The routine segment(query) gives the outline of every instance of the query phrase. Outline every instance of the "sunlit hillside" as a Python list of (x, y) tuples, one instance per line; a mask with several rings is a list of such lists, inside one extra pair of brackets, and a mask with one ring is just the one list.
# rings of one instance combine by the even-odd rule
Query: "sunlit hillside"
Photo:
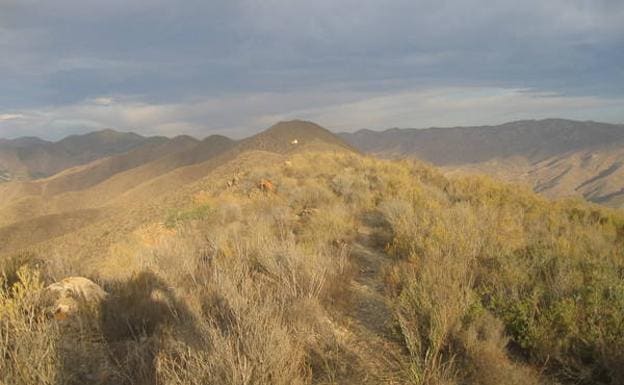
[(121, 154), (138, 147), (156, 145), (168, 141), (163, 137), (146, 138), (133, 133), (121, 133), (109, 129), (82, 135), (73, 135), (56, 142), (51, 142), (32, 137), (24, 137), (11, 140), (0, 139), (0, 173), (4, 173), (7, 180), (27, 180), (41, 178), (53, 175), (69, 167), (85, 164), (97, 159), (113, 155)]
[[(160, 158), (138, 149), (146, 160), (129, 164), (117, 159), (136, 159), (131, 152), (67, 170), (44, 180), (1, 184), (0, 259), (3, 275), (0, 291), (0, 384), (466, 384), (619, 384), (624, 376), (624, 213), (578, 200), (553, 201), (518, 186), (475, 176), (449, 176), (420, 161), (390, 161), (360, 154), (331, 133), (310, 122), (283, 122), (256, 136), (237, 142), (218, 137), (197, 143), (181, 139), (175, 150)], [(109, 295), (99, 304), (83, 308), (69, 320), (50, 319), (43, 301), (47, 285), (68, 276), (84, 276), (98, 283)]]

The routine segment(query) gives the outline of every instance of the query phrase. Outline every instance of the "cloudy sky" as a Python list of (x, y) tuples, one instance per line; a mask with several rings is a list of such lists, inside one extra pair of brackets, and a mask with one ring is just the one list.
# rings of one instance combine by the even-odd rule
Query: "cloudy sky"
[(553, 117), (624, 123), (624, 1), (618, 0), (352, 0), (54, 0), (0, 0), (0, 137), (35, 135), (51, 138), (108, 127), (148, 134), (176, 135), (183, 132), (201, 137), (216, 132), (238, 137), (266, 128), (278, 120), (297, 118), (313, 120), (335, 131), (385, 128), (493, 124), (519, 119)]

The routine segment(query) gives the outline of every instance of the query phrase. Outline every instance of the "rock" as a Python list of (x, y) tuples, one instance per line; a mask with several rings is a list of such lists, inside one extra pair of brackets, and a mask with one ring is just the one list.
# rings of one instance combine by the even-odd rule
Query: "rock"
[(85, 307), (98, 306), (108, 295), (101, 287), (92, 281), (83, 277), (69, 277), (52, 284), (45, 288), (44, 297), (46, 303), (49, 307), (51, 313), (56, 320), (65, 320), (69, 318)]
[(267, 179), (263, 179), (259, 181), (257, 186), (258, 186), (259, 189), (264, 192), (275, 192), (275, 187), (272, 181), (271, 181)]

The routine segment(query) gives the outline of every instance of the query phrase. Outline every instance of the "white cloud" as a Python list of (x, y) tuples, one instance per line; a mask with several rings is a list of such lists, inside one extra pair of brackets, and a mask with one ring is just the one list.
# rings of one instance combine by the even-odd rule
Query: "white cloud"
[(511, 89), (487, 87), (448, 87), (412, 91), (371, 97), (354, 102), (323, 108), (304, 109), (280, 116), (286, 118), (297, 116), (316, 120), (332, 127), (336, 130), (352, 130), (362, 128), (381, 129), (393, 127), (402, 127), (423, 128), (435, 126), (458, 126), (492, 124), (498, 124), (514, 120), (555, 117), (588, 120), (595, 116), (603, 116), (602, 120), (617, 123), (624, 123), (624, 99), (613, 99), (594, 97), (583, 97), (565, 96), (550, 92), (541, 92), (522, 89)]
[(22, 114), (17, 114), (3, 113), (5, 114), (0, 114), (0, 121), (8, 121), (12, 120), (23, 119), (25, 116)]
[(115, 101), (115, 99), (111, 97), (98, 97), (93, 99), (93, 104), (101, 106), (108, 106), (112, 105)]
[(557, 117), (585, 120), (601, 115), (602, 121), (624, 123), (624, 99), (610, 99), (591, 96), (566, 96), (551, 92), (541, 92), (528, 89), (514, 89), (490, 87), (439, 87), (412, 90), (396, 93), (363, 92), (359, 93), (335, 90), (320, 90), (304, 93), (261, 93), (237, 95), (221, 98), (202, 98), (182, 103), (149, 104), (134, 97), (102, 97), (75, 104), (22, 111), (18, 114), (0, 114), (0, 136), (38, 135), (48, 138), (57, 138), (72, 133), (107, 128), (138, 132), (143, 134), (173, 136), (184, 133), (200, 137), (217, 133), (240, 138), (268, 127), (280, 120), (301, 118), (315, 121), (334, 131), (348, 131), (362, 128), (381, 129), (393, 127), (416, 127), (496, 124), (522, 119)]

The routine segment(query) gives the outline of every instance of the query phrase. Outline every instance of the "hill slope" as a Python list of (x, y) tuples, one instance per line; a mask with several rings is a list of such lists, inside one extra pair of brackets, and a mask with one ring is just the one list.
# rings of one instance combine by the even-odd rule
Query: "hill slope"
[[(238, 157), (248, 152), (260, 152), (270, 154), (294, 153), (315, 148), (350, 151), (350, 147), (339, 138), (317, 125), (306, 122), (295, 121), (279, 123), (265, 131), (239, 142), (217, 135), (210, 136), (200, 142), (187, 136), (172, 139), (156, 138), (126, 153), (97, 160), (91, 163), (71, 168), (47, 178), (31, 181), (7, 183), (0, 185), (0, 227), (12, 225), (11, 231), (5, 232), (4, 242), (0, 242), (0, 251), (18, 248), (29, 243), (11, 239), (26, 240), (39, 216), (46, 216), (46, 223), (50, 223), (50, 218), (62, 222), (64, 213), (69, 218), (75, 218), (78, 211), (96, 210), (121, 215), (128, 210), (149, 206), (157, 200), (177, 194), (182, 189), (203, 178), (225, 164), (235, 164)], [(94, 223), (103, 217), (110, 221), (110, 215), (93, 215)], [(229, 178), (241, 169), (232, 165)], [(86, 222), (81, 223), (84, 227), (88, 222), (88, 217), (80, 215)], [(297, 144), (292, 143), (297, 138)]]
[(499, 126), (417, 129), (393, 129), (381, 132), (364, 130), (351, 134), (340, 134), (344, 139), (363, 151), (390, 157), (405, 156), (414, 156), (441, 166), (452, 172), (484, 172), (505, 180), (526, 183), (537, 191), (552, 197), (572, 196), (577, 195), (592, 201), (618, 207), (624, 199), (621, 183), (624, 171), (621, 167), (624, 154), (624, 126), (592, 122), (580, 122), (558, 119), (547, 119), (536, 121), (521, 121), (504, 124)]
[[(100, 384), (186, 384), (191, 383), (318, 384), (493, 384), (528, 385), (617, 384), (623, 373), (624, 315), (622, 277), (624, 254), (624, 219), (621, 212), (575, 200), (553, 202), (517, 186), (499, 183), (485, 177), (450, 176), (419, 162), (393, 162), (351, 152), (337, 139), (325, 143), (319, 136), (308, 138), (315, 146), (293, 145), (288, 131), (270, 140), (277, 145), (254, 147), (254, 138), (236, 144), (208, 159), (147, 178), (95, 209), (77, 209), (110, 189), (103, 187), (130, 171), (135, 181), (152, 162), (130, 169), (82, 191), (69, 193), (75, 203), (74, 211), (40, 216), (0, 228), (0, 266), (17, 290), (0, 285), (1, 350), (13, 359), (1, 361), (0, 382), (35, 374), (41, 383), (54, 383), (58, 378), (101, 379)], [(97, 281), (111, 294), (101, 303), (65, 323), (52, 320), (32, 302), (52, 279), (79, 274)], [(259, 187), (260, 180), (271, 180), (272, 188)], [(22, 368), (33, 361), (39, 364), (26, 372)], [(33, 383), (28, 378), (16, 384)]]
[(6, 180), (11, 179), (23, 180), (40, 178), (50, 176), (70, 167), (88, 163), (94, 160), (108, 156), (123, 153), (146, 143), (162, 141), (166, 138), (147, 138), (131, 133), (123, 133), (112, 130), (104, 130), (82, 135), (76, 135), (68, 137), (57, 142), (50, 142), (30, 137), (0, 141), (0, 172), (7, 176)]

